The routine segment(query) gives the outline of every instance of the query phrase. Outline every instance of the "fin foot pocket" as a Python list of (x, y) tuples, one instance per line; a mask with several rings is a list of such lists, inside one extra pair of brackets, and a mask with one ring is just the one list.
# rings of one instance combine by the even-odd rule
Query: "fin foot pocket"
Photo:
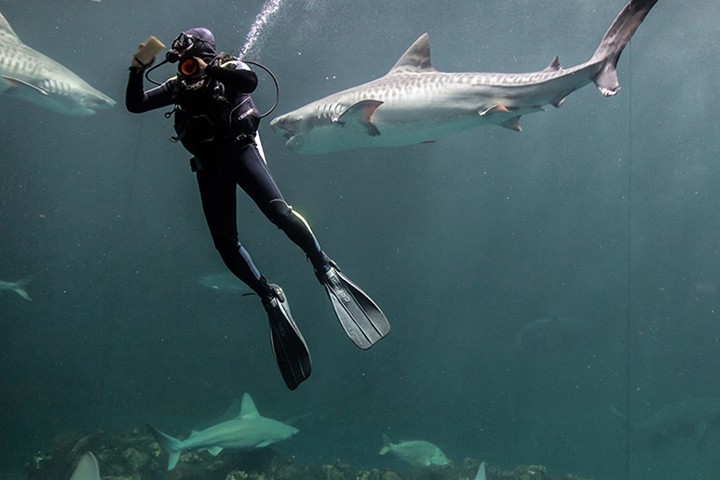
[(264, 306), (268, 314), (270, 329), (272, 350), (284, 380), (290, 390), (294, 390), (311, 375), (311, 359), (307, 345), (291, 314), (288, 302), (282, 289), (277, 284), (268, 284), (272, 292), (272, 297), (263, 301)]

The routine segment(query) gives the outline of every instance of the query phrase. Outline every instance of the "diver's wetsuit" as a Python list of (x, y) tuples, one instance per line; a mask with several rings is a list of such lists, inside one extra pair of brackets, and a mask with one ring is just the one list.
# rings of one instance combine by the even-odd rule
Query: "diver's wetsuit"
[(203, 140), (199, 148), (193, 143), (194, 129), (204, 129), (201, 135), (207, 136), (208, 123), (198, 125), (191, 122), (183, 123), (186, 131), (178, 132), (182, 143), (196, 157), (197, 177), (204, 213), (215, 245), (227, 267), (239, 278), (249, 286), (265, 301), (273, 295), (265, 280), (256, 268), (247, 252), (238, 241), (236, 210), (236, 185), (240, 186), (253, 200), (267, 217), (304, 251), (318, 273), (322, 273), (329, 268), (328, 260), (306, 222), (286, 203), (257, 147), (253, 142), (254, 135), (238, 137), (235, 127), (224, 120), (226, 115), (217, 115), (213, 109), (224, 108), (232, 112), (246, 100), (257, 85), (257, 77), (244, 63), (235, 61), (223, 65), (213, 64), (206, 68), (206, 90), (217, 81), (224, 87), (223, 96), (231, 104), (220, 105), (205, 93), (178, 96), (180, 77), (175, 77), (145, 93), (143, 85), (143, 70), (131, 67), (126, 93), (126, 106), (131, 113), (139, 113), (176, 104), (175, 125), (178, 131), (179, 116), (192, 112), (193, 118), (211, 118), (212, 140)]

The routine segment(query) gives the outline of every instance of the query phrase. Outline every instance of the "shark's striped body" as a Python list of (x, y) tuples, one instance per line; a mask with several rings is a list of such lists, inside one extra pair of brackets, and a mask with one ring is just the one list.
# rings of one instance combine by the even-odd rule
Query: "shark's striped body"
[(568, 69), (563, 68), (556, 57), (545, 70), (522, 74), (480, 73), (446, 73), (435, 70), (431, 64), (428, 34), (422, 35), (404, 54), (388, 74), (371, 82), (336, 93), (272, 120), (271, 127), (285, 136), (287, 147), (299, 153), (322, 153), (369, 147), (400, 146), (432, 141), (448, 133), (487, 124), (493, 124), (520, 131), (519, 120), (522, 115), (542, 110), (545, 105), (560, 106), (570, 93), (594, 81), (604, 96), (614, 95), (620, 89), (615, 67), (622, 51), (657, 0), (632, 0), (619, 15), (606, 34), (596, 52), (589, 61)]
[(95, 89), (73, 72), (50, 58), (24, 44), (15, 33), (5, 18), (0, 13), (0, 93), (18, 98), (41, 106), (50, 110), (69, 115), (91, 115), (97, 109), (110, 107), (116, 104), (114, 100)]

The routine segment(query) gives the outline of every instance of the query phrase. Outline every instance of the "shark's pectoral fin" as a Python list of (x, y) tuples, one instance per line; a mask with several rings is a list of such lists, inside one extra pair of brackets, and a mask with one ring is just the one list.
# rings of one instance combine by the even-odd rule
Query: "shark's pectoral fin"
[(255, 448), (263, 448), (268, 446), (272, 444), (274, 442), (271, 440), (265, 440), (255, 445)]
[(2, 85), (6, 85), (2, 90), (6, 91), (6, 93), (10, 93), (14, 90), (30, 89), (37, 93), (47, 96), (48, 92), (43, 89), (25, 81), (15, 78), (6, 76), (2, 76)]
[(507, 107), (501, 104), (496, 104), (484, 110), (478, 112), (480, 117), (486, 117), (493, 114), (498, 113), (508, 113), (511, 111)]
[(216, 456), (223, 450), (223, 448), (218, 446), (213, 447), (207, 449), (207, 450), (211, 455)]
[(32, 301), (32, 300), (28, 293), (23, 289), (19, 287), (18, 288), (14, 288), (13, 291), (14, 291), (24, 299), (28, 301)]
[(359, 125), (364, 129), (369, 136), (378, 136), (382, 134), (378, 129), (373, 120), (373, 116), (378, 107), (384, 103), (382, 101), (374, 100), (363, 100), (356, 103), (343, 112), (334, 122), (338, 123), (343, 126), (347, 124)]
[(522, 128), (519, 123), (521, 116), (517, 116), (512, 118), (500, 124), (502, 127), (513, 130), (517, 132), (522, 132)]

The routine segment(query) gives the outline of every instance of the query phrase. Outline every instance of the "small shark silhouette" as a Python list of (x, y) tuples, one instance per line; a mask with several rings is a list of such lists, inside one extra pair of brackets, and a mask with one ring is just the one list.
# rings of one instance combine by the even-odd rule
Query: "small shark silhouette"
[(242, 399), (240, 412), (237, 417), (224, 421), (200, 431), (193, 431), (187, 439), (180, 440), (164, 433), (148, 424), (149, 429), (159, 444), (169, 454), (167, 470), (172, 470), (178, 462), (180, 454), (184, 450), (204, 449), (217, 456), (224, 448), (247, 450), (265, 447), (283, 440), (288, 439), (300, 431), (296, 428), (260, 415), (250, 395), (246, 392)]

